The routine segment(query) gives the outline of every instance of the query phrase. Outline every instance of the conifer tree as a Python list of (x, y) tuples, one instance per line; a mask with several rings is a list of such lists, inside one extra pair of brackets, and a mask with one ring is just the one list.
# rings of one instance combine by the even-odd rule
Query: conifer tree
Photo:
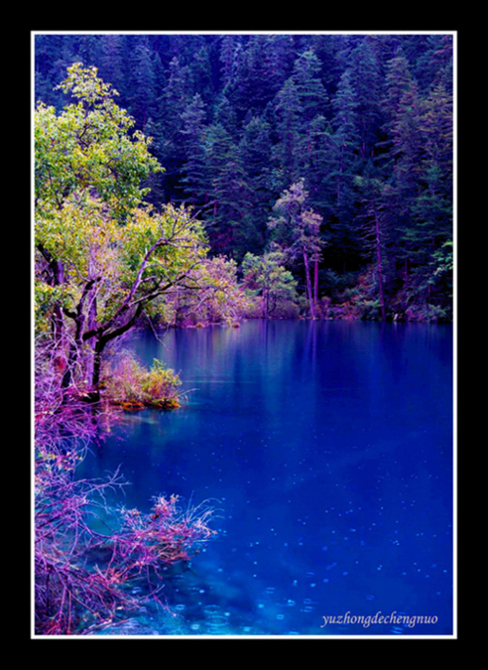
[(239, 249), (235, 249), (236, 236), (243, 219), (250, 204), (250, 194), (243, 165), (240, 159), (239, 152), (230, 135), (221, 124), (214, 124), (208, 128), (206, 136), (207, 167), (209, 178), (209, 199), (205, 218), (213, 251), (233, 257), (239, 256)]
[(106, 36), (101, 45), (101, 59), (99, 71), (104, 80), (110, 82), (114, 88), (122, 94), (124, 87), (124, 78), (125, 74), (124, 59), (124, 38), (120, 35), (114, 34), (110, 34)]
[(242, 40), (241, 36), (229, 34), (222, 37), (221, 42), (219, 55), (221, 76), (221, 90), (225, 93), (229, 92), (234, 86), (239, 66), (239, 60), (241, 56), (242, 48)]
[(184, 162), (181, 168), (184, 201), (189, 205), (199, 208), (205, 204), (205, 188), (207, 181), (207, 174), (205, 156), (205, 126), (206, 110), (201, 96), (197, 93), (182, 113), (181, 118), (183, 124), (180, 131), (182, 151), (184, 155)]
[(36, 37), (36, 96), (60, 110), (62, 106), (59, 89), (53, 91), (76, 56), (87, 57), (120, 92), (120, 102), (136, 119), (136, 128), (154, 139), (150, 149), (166, 170), (147, 177), (151, 204), (186, 202), (204, 210), (206, 223), (215, 248), (241, 258), (245, 251), (261, 254), (268, 240), (266, 224), (273, 204), (289, 185), (305, 179), (310, 207), (324, 218), (320, 234), (328, 239), (323, 264), (342, 274), (341, 281), (352, 281), (364, 267), (363, 243), (355, 222), (366, 211), (356, 177), (366, 177), (370, 160), (382, 174), (381, 223), (388, 231), (388, 271), (396, 270), (396, 289), (407, 290), (411, 303), (447, 292), (452, 238), (452, 182), (453, 36), (448, 34), (394, 35), (295, 35), (277, 34), (167, 35), (41, 35)]
[(289, 78), (276, 96), (275, 111), (278, 120), (277, 129), (279, 140), (275, 146), (274, 155), (278, 185), (281, 191), (289, 181), (294, 181), (299, 178), (299, 166), (301, 158), (301, 153), (300, 118), (302, 111), (297, 87), (293, 79)]
[(327, 94), (320, 77), (321, 64), (313, 49), (308, 49), (295, 60), (292, 76), (300, 102), (302, 125), (306, 136), (309, 125), (317, 115), (323, 115), (327, 104)]
[(188, 67), (182, 65), (178, 57), (174, 56), (170, 62), (168, 67), (166, 84), (159, 102), (157, 135), (151, 130), (152, 135), (156, 137), (157, 157), (165, 168), (164, 182), (166, 194), (166, 200), (182, 201), (181, 185), (179, 177), (181, 166), (185, 159), (180, 141), (183, 122), (181, 115), (193, 97), (190, 93), (188, 83)]
[(256, 253), (261, 253), (265, 245), (266, 239), (266, 223), (269, 215), (271, 194), (273, 186), (272, 181), (272, 171), (269, 161), (272, 145), (270, 124), (261, 118), (254, 116), (245, 126), (239, 146), (240, 161), (244, 168), (249, 191), (249, 208), (247, 214), (243, 220), (240, 232), (241, 238), (247, 250)]
[(374, 37), (365, 35), (351, 54), (351, 61), (352, 83), (355, 97), (357, 132), (359, 139), (359, 153), (363, 160), (373, 157), (380, 138), (378, 132), (382, 122), (382, 113), (380, 104), (381, 98), (381, 77), (378, 59), (375, 49)]
[(446, 90), (443, 83), (439, 83), (430, 93), (425, 101), (420, 119), (420, 129), (424, 151), (421, 167), (421, 179), (422, 189), (412, 206), (413, 226), (408, 232), (408, 241), (414, 250), (415, 271), (417, 284), (429, 303), (432, 300), (436, 289), (438, 251), (452, 242), (453, 230), (453, 172), (452, 97)]
[(403, 50), (399, 49), (397, 55), (388, 62), (385, 83), (384, 107), (387, 118), (384, 127), (386, 135), (387, 159), (389, 163), (386, 168), (390, 171), (390, 185), (385, 191), (385, 206), (384, 215), (389, 221), (389, 228), (395, 257), (404, 283), (408, 283), (410, 266), (412, 261), (412, 245), (409, 240), (409, 231), (412, 225), (412, 207), (420, 191), (421, 162), (423, 153), (422, 140), (418, 130), (420, 122), (421, 104), (417, 82), (411, 75), (407, 60), (403, 54)]
[(346, 271), (350, 259), (356, 258), (360, 248), (360, 243), (355, 230), (350, 224), (355, 215), (356, 197), (354, 182), (355, 177), (361, 172), (361, 161), (359, 153), (360, 140), (358, 130), (357, 104), (353, 86), (351, 69), (346, 69), (341, 76), (336, 93), (332, 102), (334, 113), (331, 123), (331, 129), (328, 142), (328, 150), (330, 170), (327, 178), (330, 189), (334, 191), (333, 204), (330, 221), (331, 237), (330, 241), (331, 253), (335, 257), (335, 261), (341, 271)]
[(360, 192), (362, 211), (358, 214), (357, 219), (360, 223), (365, 252), (366, 256), (375, 269), (378, 298), (382, 320), (386, 319), (386, 296), (385, 279), (387, 263), (386, 250), (388, 243), (388, 233), (383, 212), (383, 205), (385, 185), (382, 181), (378, 171), (370, 160), (362, 176), (358, 176), (355, 180)]
[(130, 54), (129, 61), (129, 70), (130, 76), (128, 86), (127, 101), (129, 110), (134, 119), (139, 130), (145, 132), (147, 121), (157, 113), (157, 102), (155, 94), (156, 88), (156, 81), (153, 60), (153, 53), (146, 38), (137, 41), (134, 51)]

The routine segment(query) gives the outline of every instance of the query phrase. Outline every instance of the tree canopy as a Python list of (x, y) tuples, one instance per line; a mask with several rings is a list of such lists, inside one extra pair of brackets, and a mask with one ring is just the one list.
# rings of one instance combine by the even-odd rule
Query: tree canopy
[(64, 384), (78, 383), (96, 391), (100, 382), (101, 355), (108, 343), (128, 330), (159, 296), (182, 284), (190, 288), (195, 286), (192, 273), (206, 256), (206, 244), (202, 224), (181, 206), (167, 205), (157, 210), (143, 201), (146, 190), (140, 187), (140, 181), (152, 171), (160, 169), (157, 160), (148, 152), (149, 141), (137, 129), (131, 137), (128, 132), (134, 122), (114, 102), (112, 89), (101, 82), (95, 69), (75, 64), (68, 71), (68, 77), (61, 86), (78, 100), (66, 106), (60, 114), (41, 103), (36, 112), (36, 185), (35, 238), (37, 253), (36, 287), (39, 329), (53, 327), (61, 356), (66, 355)]

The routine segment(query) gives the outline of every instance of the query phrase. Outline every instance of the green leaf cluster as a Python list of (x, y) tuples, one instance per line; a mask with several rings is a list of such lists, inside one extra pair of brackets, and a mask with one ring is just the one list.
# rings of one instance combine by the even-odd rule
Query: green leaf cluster
[(99, 79), (95, 67), (85, 68), (78, 62), (68, 69), (68, 77), (60, 86), (65, 93), (70, 93), (75, 101), (65, 106), (61, 114), (57, 114), (54, 107), (39, 103), (36, 110), (34, 131), (35, 151), (35, 184), (36, 210), (39, 215), (48, 215), (54, 209), (61, 209), (65, 203), (74, 202), (82, 205), (95, 195), (108, 205), (112, 213), (119, 221), (123, 221), (129, 213), (142, 202), (147, 192), (140, 184), (152, 172), (163, 170), (158, 161), (149, 151), (151, 140), (137, 130), (130, 132), (134, 125), (134, 120), (114, 102), (115, 91)]
[(130, 132), (134, 121), (114, 103), (115, 91), (98, 78), (96, 68), (84, 68), (78, 63), (70, 67), (62, 89), (76, 98), (58, 114), (41, 103), (35, 114), (36, 205), (35, 211), (36, 275), (37, 314), (47, 317), (49, 310), (56, 321), (58, 344), (71, 349), (66, 354), (77, 374), (90, 351), (96, 362), (86, 364), (86, 370), (95, 369), (92, 385), (98, 385), (101, 354), (108, 342), (127, 331), (148, 306), (162, 295), (180, 285), (195, 286), (193, 274), (206, 258), (207, 248), (204, 229), (186, 208), (169, 204), (157, 209), (144, 201), (145, 190), (140, 185), (149, 172), (160, 171), (159, 162), (149, 153), (149, 140), (138, 131)]

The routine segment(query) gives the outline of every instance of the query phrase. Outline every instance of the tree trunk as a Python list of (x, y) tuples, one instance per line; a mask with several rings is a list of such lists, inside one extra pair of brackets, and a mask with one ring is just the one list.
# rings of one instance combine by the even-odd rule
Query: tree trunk
[(100, 389), (101, 373), (102, 353), (107, 342), (105, 338), (101, 337), (96, 341), (93, 359), (92, 376), (92, 389), (90, 394), (92, 401), (97, 402), (100, 400)]
[[(69, 357), (69, 347), (66, 336), (66, 325), (63, 310), (59, 303), (54, 307), (51, 325), (53, 341), (55, 345), (56, 351), (57, 367), (65, 373), (68, 365)], [(48, 266), (50, 275), (48, 280), (48, 284), (54, 287), (61, 286), (64, 282), (64, 267), (62, 262), (55, 260), (51, 254), (42, 245), (38, 245), (38, 250), (44, 258)]]
[(263, 292), (261, 298), (261, 306), (262, 318), (267, 318), (268, 316), (268, 293), (267, 289), (263, 289)]
[(100, 396), (101, 369), (102, 365), (102, 355), (105, 348), (108, 343), (130, 330), (142, 312), (142, 304), (140, 303), (135, 310), (133, 314), (129, 317), (125, 323), (111, 331), (101, 329), (95, 333), (88, 331), (83, 338), (86, 340), (92, 337), (96, 338), (95, 342), (93, 360), (91, 383), (92, 389), (91, 394), (94, 400), (99, 400)]
[[(70, 344), (67, 367), (63, 376), (62, 384), (63, 388), (68, 388), (76, 378), (75, 370), (77, 365), (81, 365), (81, 369), (85, 370), (83, 358), (83, 336), (88, 320), (88, 329), (93, 329), (96, 322), (96, 298), (93, 292), (94, 288), (99, 280), (94, 279), (87, 282), (83, 290), (82, 294), (75, 311), (65, 309), (64, 313), (74, 321), (75, 328), (74, 337)], [(83, 377), (83, 382), (88, 381), (91, 376), (91, 372), (87, 369)], [(85, 313), (86, 301), (89, 301), (89, 312), (88, 319)]]
[(306, 276), (307, 292), (310, 307), (310, 311), (312, 319), (315, 319), (315, 311), (312, 290), (309, 262), (307, 254), (304, 250), (303, 255), (305, 267)]
[(316, 253), (314, 261), (314, 301), (315, 309), (317, 309), (318, 303), (318, 293), (319, 267), (318, 256)]
[(341, 145), (340, 155), (339, 174), (337, 182), (337, 201), (339, 202), (341, 194), (341, 183), (343, 171), (343, 163), (344, 149), (344, 145), (345, 144)]
[(385, 318), (385, 305), (383, 284), (382, 269), (382, 261), (381, 248), (380, 231), (379, 220), (377, 212), (375, 207), (374, 211), (375, 221), (376, 249), (378, 282), (379, 286), (380, 300), (382, 319), (384, 322)]
[[(89, 339), (87, 343), (88, 347), (88, 351), (86, 357), (85, 369), (86, 379), (89, 380), (93, 378), (93, 367), (96, 343)], [(90, 300), (87, 318), (87, 330), (95, 329), (97, 322), (97, 302), (96, 295), (93, 295), (92, 299)]]

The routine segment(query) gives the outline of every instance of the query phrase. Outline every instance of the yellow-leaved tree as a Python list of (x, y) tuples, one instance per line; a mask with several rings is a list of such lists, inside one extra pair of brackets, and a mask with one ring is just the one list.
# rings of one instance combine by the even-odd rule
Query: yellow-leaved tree
[(60, 86), (72, 99), (58, 115), (54, 108), (39, 103), (35, 112), (35, 300), (37, 332), (52, 338), (64, 388), (72, 387), (97, 399), (99, 395), (102, 356), (107, 344), (129, 330), (155, 299), (177, 287), (196, 288), (195, 271), (205, 259), (207, 252), (205, 236), (202, 226), (185, 208), (167, 205), (157, 210), (143, 201), (148, 191), (141, 186), (150, 173), (163, 170), (149, 151), (150, 139), (133, 129), (134, 121), (115, 103), (116, 91), (99, 79), (96, 68), (77, 63), (68, 69), (68, 76)]

